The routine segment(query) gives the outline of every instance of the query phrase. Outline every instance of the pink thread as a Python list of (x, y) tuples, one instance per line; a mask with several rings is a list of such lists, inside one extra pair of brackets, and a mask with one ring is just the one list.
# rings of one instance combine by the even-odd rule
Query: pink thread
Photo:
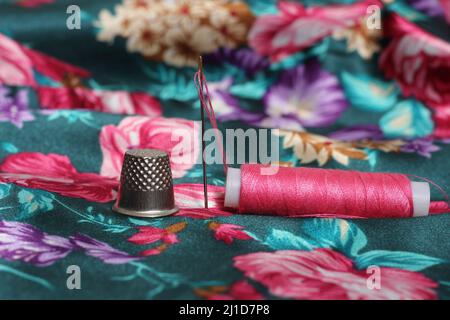
[[(194, 81), (202, 107), (206, 111), (209, 121), (210, 119), (211, 126), (215, 129), (216, 141), (218, 144), (218, 148), (221, 154), (225, 175), (227, 172), (227, 163), (226, 154), (223, 146), (221, 137), (218, 136), (219, 129), (218, 128), (217, 122), (211, 100), (206, 78), (201, 68), (195, 73), (194, 77)], [(205, 89), (205, 91), (202, 90)]]
[(287, 216), (309, 216), (367, 218), (374, 218), (393, 217), (402, 218), (411, 217), (413, 212), (412, 194), (410, 181), (406, 175), (393, 173), (367, 173), (355, 171), (333, 170), (301, 167), (297, 168), (280, 167), (277, 173), (273, 175), (261, 175), (261, 165), (255, 164), (241, 165), (241, 186), (239, 208), (239, 213), (271, 214)]
[(429, 214), (432, 215), (450, 212), (450, 208), (449, 207), (448, 202), (444, 201), (433, 201), (430, 203)]

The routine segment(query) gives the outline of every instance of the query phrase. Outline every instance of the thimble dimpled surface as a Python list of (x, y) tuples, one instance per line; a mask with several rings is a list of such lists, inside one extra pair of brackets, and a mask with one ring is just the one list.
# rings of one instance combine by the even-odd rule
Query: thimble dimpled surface
[(170, 164), (167, 154), (158, 150), (145, 149), (147, 150), (131, 150), (126, 153), (121, 175), (122, 183), (125, 183), (129, 189), (139, 191), (148, 191), (167, 190), (172, 187), (172, 182)]
[(172, 214), (178, 210), (174, 204), (173, 184), (168, 154), (163, 151), (151, 149), (137, 149), (126, 151), (122, 168), (119, 193), (117, 201), (113, 208), (117, 212), (129, 215), (141, 217), (157, 217)]

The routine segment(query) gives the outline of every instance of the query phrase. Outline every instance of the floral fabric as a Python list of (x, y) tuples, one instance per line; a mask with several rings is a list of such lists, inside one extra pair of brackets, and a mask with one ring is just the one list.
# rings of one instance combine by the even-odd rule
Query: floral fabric
[[(69, 1), (61, 0), (0, 0), (0, 298), (33, 299), (37, 298), (166, 299), (446, 299), (450, 298), (450, 214), (412, 219), (353, 220), (314, 218), (300, 219), (253, 215), (237, 215), (223, 207), (224, 175), (220, 165), (208, 166), (208, 210), (203, 208), (202, 168), (199, 162), (199, 103), (193, 80), (198, 55), (203, 55), (213, 105), (222, 128), (280, 128), (280, 165), (399, 172), (424, 177), (446, 190), (450, 190), (449, 162), (450, 150), (450, 2), (446, 0), (343, 1), (201, 0), (168, 1), (148, 0)], [(110, 209), (116, 196), (123, 154), (133, 148), (158, 148), (173, 154), (171, 160), (176, 201), (181, 210), (173, 216), (156, 219), (137, 219), (116, 214)], [(81, 289), (70, 290), (67, 285), (71, 265), (81, 268)], [(380, 288), (370, 284), (372, 271), (380, 276)], [(80, 28), (67, 28), (75, 17), (79, 8)], [(444, 195), (434, 188), (432, 200), (444, 200)], [(184, 132), (175, 142), (171, 138), (179, 128)], [(181, 143), (186, 153), (174, 152)]]

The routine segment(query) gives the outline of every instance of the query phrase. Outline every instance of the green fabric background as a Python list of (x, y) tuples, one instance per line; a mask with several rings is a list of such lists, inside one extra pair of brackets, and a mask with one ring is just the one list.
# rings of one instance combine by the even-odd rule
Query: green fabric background
[[(102, 8), (112, 8), (118, 1), (76, 1), (83, 11), (82, 30), (68, 31), (65, 26), (67, 5), (74, 3), (68, 0), (32, 9), (22, 9), (9, 1), (0, 1), (0, 31), (20, 42), (65, 61), (92, 71), (94, 79), (102, 88), (151, 91), (150, 81), (143, 71), (136, 55), (126, 53), (123, 42), (117, 41), (111, 46), (97, 41), (91, 22)], [(172, 246), (162, 254), (145, 258), (138, 262), (156, 270), (154, 274), (148, 273), (148, 278), (165, 283), (164, 288), (155, 298), (161, 299), (191, 299), (198, 298), (193, 289), (209, 284), (228, 285), (243, 278), (242, 272), (233, 267), (233, 257), (251, 252), (268, 251), (268, 247), (257, 241), (235, 241), (229, 246), (221, 241), (216, 241), (204, 220), (168, 216), (157, 223), (162, 227), (181, 221), (187, 221), (186, 229), (178, 235), (180, 243)], [(0, 264), (46, 280), (53, 286), (51, 290), (7, 272), (0, 272), (0, 299), (71, 299), (75, 298), (122, 299), (145, 299), (155, 285), (141, 278), (130, 281), (118, 281), (113, 278), (136, 273), (137, 265), (133, 263), (110, 265), (76, 250), (47, 268), (16, 261), (0, 260)], [(9, 123), (0, 123), (0, 142), (12, 142), (20, 152), (57, 153), (67, 155), (79, 172), (99, 172), (102, 158), (98, 139), (101, 127), (108, 124), (117, 124), (126, 116), (91, 112), (95, 129), (79, 122), (69, 125), (65, 118), (49, 121), (48, 117), (39, 113), (37, 99), (32, 89), (28, 89), (35, 119), (20, 129)], [(363, 250), (387, 250), (412, 252), (442, 259), (448, 261), (428, 268), (420, 272), (433, 280), (444, 283), (450, 281), (450, 215), (445, 214), (426, 218), (406, 219), (352, 220), (368, 237), (368, 244)], [(111, 212), (112, 203), (101, 204), (57, 195), (57, 199), (81, 213), (89, 206), (118, 225), (130, 226), (128, 230), (121, 233), (105, 232), (103, 227), (94, 223), (79, 223), (80, 217), (56, 203), (53, 210), (35, 215), (22, 221), (32, 225), (49, 234), (67, 237), (80, 232), (130, 254), (138, 254), (143, 248), (126, 241), (138, 227), (127, 218)], [(429, 159), (414, 154), (378, 153), (375, 167), (371, 167), (367, 161), (352, 160), (349, 168), (364, 171), (385, 171), (415, 174), (432, 180), (446, 190), (450, 190), (450, 145), (439, 145), (443, 148)], [(214, 221), (239, 225), (262, 239), (274, 229), (284, 230), (298, 235), (301, 226), (312, 219), (294, 219), (253, 215), (236, 215), (228, 217), (215, 218)], [(331, 72), (344, 69), (353, 72), (372, 68), (352, 54), (346, 53), (342, 43), (335, 42), (322, 65)], [(164, 116), (198, 119), (198, 110), (190, 103), (163, 99)], [(349, 108), (334, 126), (315, 132), (323, 133), (330, 132), (345, 126), (373, 121), (380, 117)], [(82, 273), (82, 290), (68, 290), (66, 286), (66, 268), (73, 264), (80, 266)], [(223, 184), (223, 174), (220, 166), (209, 166), (208, 171), (211, 183)], [(2, 207), (17, 206), (17, 194), (22, 188), (13, 185), (10, 195), (1, 202)], [(174, 182), (202, 183), (198, 164), (189, 175)], [(438, 30), (445, 38), (450, 39), (449, 28), (438, 21), (427, 26)], [(17, 220), (17, 210), (0, 211), (0, 220)], [(186, 280), (164, 282), (162, 272), (181, 275)], [(442, 283), (438, 289), (439, 298), (450, 298), (450, 288)], [(252, 281), (253, 286), (268, 298), (280, 298), (270, 294), (262, 284)], [(221, 123), (222, 128), (247, 126), (238, 122)], [(348, 168), (330, 160), (324, 168)], [(442, 199), (442, 195), (433, 189), (432, 199)], [(283, 149), (282, 158), (289, 159), (291, 152)], [(0, 150), (0, 160), (9, 155), (8, 151)], [(189, 74), (192, 70), (179, 71)], [(155, 62), (146, 62), (152, 67)]]

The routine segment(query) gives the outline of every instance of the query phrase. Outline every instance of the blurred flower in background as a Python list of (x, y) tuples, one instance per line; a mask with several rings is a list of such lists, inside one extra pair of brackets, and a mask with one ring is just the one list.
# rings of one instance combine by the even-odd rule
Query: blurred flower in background
[(199, 55), (211, 53), (221, 47), (232, 48), (245, 44), (248, 31), (254, 19), (249, 7), (244, 2), (236, 1), (210, 0), (212, 1), (190, 0), (177, 2), (150, 0), (125, 0), (121, 5), (117, 5), (113, 13), (107, 10), (102, 10), (99, 15), (99, 19), (95, 24), (101, 30), (97, 36), (99, 41), (111, 42), (117, 37), (125, 38), (127, 42), (127, 48), (129, 52), (137, 52), (150, 59), (165, 62), (170, 65), (179, 66), (196, 66)]

